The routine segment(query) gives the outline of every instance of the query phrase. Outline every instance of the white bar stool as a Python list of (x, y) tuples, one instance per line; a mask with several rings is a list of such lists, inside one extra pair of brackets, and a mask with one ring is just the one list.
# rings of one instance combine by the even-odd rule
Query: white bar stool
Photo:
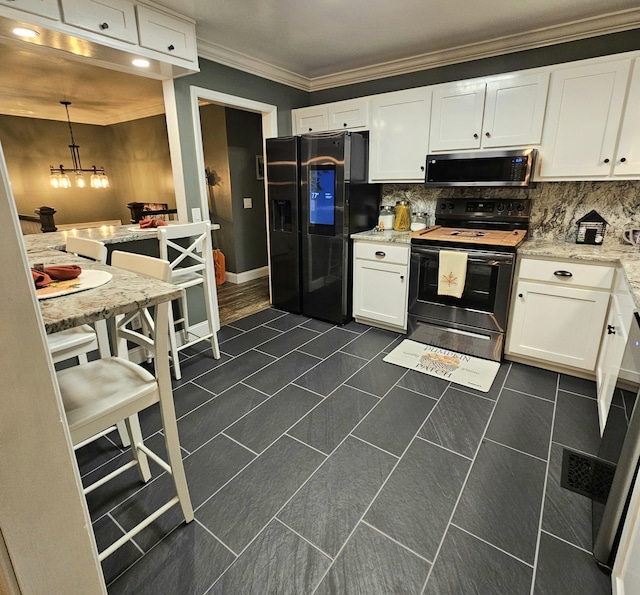
[[(95, 325), (95, 329), (90, 325), (84, 325), (47, 335), (48, 346), (54, 363), (77, 357), (80, 364), (86, 364), (88, 360), (87, 354), (98, 349), (102, 358), (110, 355), (106, 323), (99, 320)], [(106, 264), (107, 248), (102, 242), (70, 236), (67, 240), (65, 251), (71, 253), (91, 259), (102, 264)]]
[[(147, 310), (136, 311), (119, 318), (115, 324), (118, 341), (130, 341), (152, 351), (155, 356), (155, 376), (140, 366), (120, 357), (109, 357), (66, 369), (57, 373), (58, 380), (73, 444), (76, 449), (109, 430), (116, 422), (125, 421), (131, 434), (134, 459), (83, 490), (86, 495), (137, 464), (144, 482), (150, 478), (147, 456), (151, 458), (173, 477), (177, 495), (161, 506), (110, 546), (98, 555), (102, 561), (176, 504), (180, 504), (186, 523), (194, 518), (181, 457), (168, 358), (168, 325), (170, 302), (156, 305), (155, 318), (151, 327), (151, 338), (126, 326), (138, 314), (148, 316)], [(169, 463), (165, 462), (145, 445), (140, 431), (132, 421), (138, 413), (155, 403), (159, 403)], [(113, 266), (145, 274), (166, 281), (170, 279), (169, 262), (132, 253), (114, 252), (112, 256)]]
[[(170, 282), (185, 289), (200, 285), (202, 286), (207, 317), (207, 332), (201, 336), (190, 331), (186, 290), (180, 302), (181, 308), (181, 318), (174, 321), (171, 309), (169, 315), (170, 350), (176, 380), (181, 378), (180, 364), (178, 355), (179, 351), (205, 340), (211, 342), (214, 359), (220, 359), (220, 352), (216, 332), (219, 327), (217, 294), (216, 290), (211, 238), (211, 226), (210, 221), (199, 222), (158, 227), (158, 235), (161, 259), (169, 260), (172, 274)], [(175, 326), (182, 324), (182, 342), (178, 347)]]

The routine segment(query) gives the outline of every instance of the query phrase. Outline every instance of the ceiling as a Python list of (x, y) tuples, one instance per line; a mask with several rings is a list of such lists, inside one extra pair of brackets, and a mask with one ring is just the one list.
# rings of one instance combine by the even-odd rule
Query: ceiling
[[(159, 4), (195, 19), (200, 56), (303, 89), (314, 90), (567, 41), (618, 31), (640, 28), (640, 10), (637, 0), (542, 0), (507, 3), (503, 0), (404, 0), (393, 2), (386, 0), (233, 0), (155, 0)], [(69, 60), (26, 44), (0, 40), (0, 113), (61, 120), (66, 117), (59, 100), (71, 101), (71, 121), (99, 124), (108, 124), (163, 112), (162, 88), (160, 82)]]

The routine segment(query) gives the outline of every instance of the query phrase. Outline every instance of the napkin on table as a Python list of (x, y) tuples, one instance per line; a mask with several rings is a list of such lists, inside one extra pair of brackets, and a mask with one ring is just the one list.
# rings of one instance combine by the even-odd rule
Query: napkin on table
[(52, 281), (51, 277), (47, 274), (43, 272), (33, 269), (31, 269), (32, 275), (33, 280), (37, 289), (39, 289), (48, 286)]
[(144, 219), (140, 220), (139, 224), (141, 229), (150, 228), (154, 228), (162, 226), (166, 226), (168, 224), (163, 220), (150, 218), (148, 219)]
[(37, 289), (43, 288), (49, 285), (54, 281), (62, 281), (76, 278), (81, 274), (82, 270), (80, 266), (76, 265), (59, 265), (55, 266), (43, 267), (43, 271), (37, 268), (31, 268), (32, 277)]
[(61, 281), (77, 278), (81, 274), (82, 270), (80, 266), (76, 265), (60, 265), (45, 267), (44, 271), (51, 279)]

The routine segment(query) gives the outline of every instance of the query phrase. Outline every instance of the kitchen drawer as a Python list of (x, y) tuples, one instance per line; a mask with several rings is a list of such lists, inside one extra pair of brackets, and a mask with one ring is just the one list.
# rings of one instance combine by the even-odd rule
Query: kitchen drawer
[(364, 241), (355, 241), (354, 254), (355, 258), (365, 259), (370, 260), (389, 263), (394, 263), (404, 265), (408, 265), (409, 261), (409, 254), (410, 250), (408, 245), (399, 245), (391, 243), (380, 243)]
[(138, 34), (136, 28), (136, 21), (134, 5), (127, 0), (61, 0), (63, 22), (109, 37), (134, 44), (138, 43)]
[(180, 58), (197, 62), (197, 56), (195, 26), (191, 23), (173, 17), (159, 11), (142, 6), (137, 6), (138, 25), (140, 45), (147, 48)]
[[(532, 280), (547, 283), (554, 283), (572, 286), (582, 286), (609, 290), (612, 285), (615, 267), (611, 266), (594, 264), (587, 264), (575, 262), (529, 259), (525, 258), (520, 263), (519, 278)], [(571, 274), (564, 276), (555, 273), (564, 272)]]

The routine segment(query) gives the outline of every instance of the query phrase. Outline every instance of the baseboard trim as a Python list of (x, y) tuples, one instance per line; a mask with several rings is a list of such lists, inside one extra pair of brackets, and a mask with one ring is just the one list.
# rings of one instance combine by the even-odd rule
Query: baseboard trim
[(226, 277), (226, 281), (235, 284), (241, 284), (249, 281), (268, 276), (269, 274), (269, 269), (268, 265), (263, 267), (240, 273), (225, 272)]
[(596, 378), (595, 371), (584, 370), (550, 362), (504, 352), (503, 356), (503, 360), (510, 361), (555, 372), (590, 380), (595, 382)]

